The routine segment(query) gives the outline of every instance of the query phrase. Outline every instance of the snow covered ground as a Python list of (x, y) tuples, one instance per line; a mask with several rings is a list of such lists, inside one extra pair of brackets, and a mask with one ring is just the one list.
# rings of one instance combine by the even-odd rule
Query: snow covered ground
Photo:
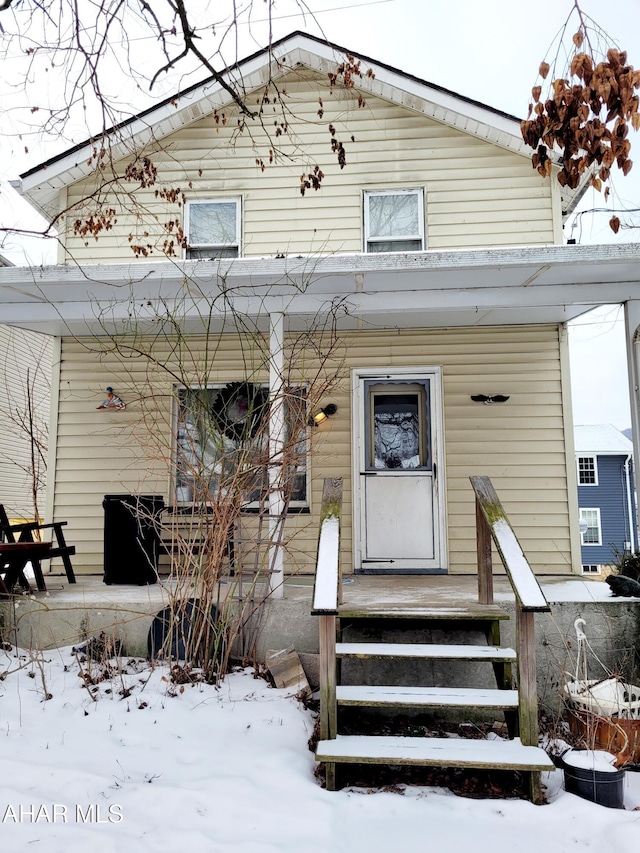
[[(640, 773), (625, 773), (625, 810), (606, 809), (564, 792), (560, 770), (545, 777), (550, 804), (539, 808), (523, 800), (467, 800), (440, 788), (406, 788), (402, 794), (358, 789), (327, 792), (313, 778), (314, 758), (307, 745), (314, 719), (286, 690), (275, 690), (246, 670), (229, 675), (220, 688), (199, 684), (173, 685), (164, 666), (151, 669), (145, 662), (123, 663), (127, 672), (100, 683), (94, 700), (78, 675), (79, 665), (69, 648), (47, 652), (40, 663), (14, 651), (0, 651), (0, 842), (2, 851), (53, 853), (138, 853), (148, 851), (187, 853), (304, 853), (420, 853), (424, 851), (490, 853), (565, 853), (569, 851), (636, 853), (640, 846)], [(93, 665), (90, 675), (100, 675), (99, 667)]]

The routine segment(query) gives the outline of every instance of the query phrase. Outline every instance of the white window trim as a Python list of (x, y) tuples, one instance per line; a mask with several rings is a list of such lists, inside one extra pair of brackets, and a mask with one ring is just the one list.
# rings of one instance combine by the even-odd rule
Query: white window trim
[(586, 547), (602, 546), (602, 532), (600, 508), (594, 507), (579, 507), (579, 515), (580, 519), (586, 519), (584, 515), (587, 512), (596, 514), (598, 537), (598, 542), (584, 542), (584, 533), (580, 532), (581, 544)]
[[(585, 453), (576, 455), (576, 464), (578, 481), (578, 485), (582, 487), (591, 487), (599, 485), (598, 466), (598, 459), (596, 454), (583, 454)], [(591, 483), (582, 483), (580, 480), (580, 459), (592, 459), (593, 461), (595, 482)]]
[[(425, 208), (424, 199), (424, 190), (420, 188), (395, 188), (380, 190), (366, 190), (363, 194), (363, 252), (368, 254), (368, 243), (373, 242), (388, 242), (421, 239), (422, 247), (418, 251), (426, 250)], [(369, 200), (372, 196), (391, 195), (400, 195), (403, 194), (412, 194), (417, 196), (419, 205), (418, 218), (419, 234), (396, 235), (392, 238), (387, 237), (381, 238), (369, 238)]]
[[(211, 248), (213, 250), (237, 247), (239, 258), (242, 253), (242, 200), (240, 196), (234, 197), (217, 197), (197, 199), (190, 200), (185, 203), (185, 236), (186, 242), (185, 257), (188, 257), (189, 248), (199, 250)], [(235, 203), (236, 207), (236, 242), (230, 243), (192, 243), (190, 237), (190, 213), (191, 207), (206, 204), (223, 204)]]
[(602, 568), (601, 564), (582, 564), (582, 574), (589, 575), (594, 575), (601, 574)]

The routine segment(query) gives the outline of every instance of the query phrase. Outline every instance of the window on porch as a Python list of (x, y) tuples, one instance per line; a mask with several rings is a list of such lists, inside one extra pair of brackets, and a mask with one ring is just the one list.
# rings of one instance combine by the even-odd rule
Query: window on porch
[(422, 251), (425, 247), (424, 224), (424, 200), (422, 190), (389, 190), (364, 193), (364, 250), (369, 253)]
[(599, 508), (579, 508), (580, 520), (586, 523), (586, 529), (581, 530), (581, 539), (582, 545), (602, 545), (600, 510)]
[[(227, 500), (235, 494), (243, 508), (250, 509), (265, 506), (269, 488), (268, 469), (272, 461), (269, 452), (269, 391), (265, 385), (245, 382), (236, 382), (216, 387), (178, 389), (175, 437), (175, 488), (176, 502), (181, 505), (210, 503), (223, 493)], [(282, 401), (285, 425), (283, 458), (284, 462), (283, 487), (287, 506), (293, 508), (308, 507), (308, 484), (307, 461), (308, 454), (307, 399), (306, 387), (293, 387), (286, 390)]]
[(598, 479), (597, 460), (595, 456), (580, 456), (577, 458), (578, 472), (578, 481), (579, 485), (598, 485)]

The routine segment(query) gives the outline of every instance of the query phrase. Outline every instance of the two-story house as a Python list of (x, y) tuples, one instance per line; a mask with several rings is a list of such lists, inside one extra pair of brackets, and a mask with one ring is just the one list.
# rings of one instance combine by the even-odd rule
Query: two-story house
[(610, 424), (596, 425), (576, 425), (574, 430), (578, 485), (582, 562), (582, 571), (586, 574), (597, 574), (616, 561), (616, 555), (633, 553), (638, 547), (637, 509), (633, 473), (633, 444), (625, 435)]
[[(47, 515), (68, 520), (78, 574), (103, 572), (103, 496), (112, 493), (159, 494), (168, 503), (189, 506), (196, 480), (180, 471), (179, 460), (195, 453), (211, 473), (220, 462), (188, 410), (189, 392), (205, 389), (209, 406), (223, 411), (212, 444), (233, 440), (243, 405), (294, 387), (290, 411), (305, 405), (335, 412), (299, 440), (287, 506), (287, 525), (272, 570), (277, 588), (284, 575), (313, 572), (322, 478), (335, 475), (344, 479), (343, 558), (346, 572), (474, 574), (476, 563), (474, 504), (469, 475), (490, 474), (537, 574), (581, 573), (576, 474), (569, 402), (567, 322), (602, 301), (626, 303), (630, 335), (640, 323), (636, 246), (563, 246), (562, 223), (581, 195), (535, 172), (515, 118), (357, 54), (363, 73), (351, 88), (329, 83), (342, 51), (298, 32), (228, 71), (263, 103), (270, 103), (264, 82), (274, 78), (288, 101), (285, 151), (300, 151), (325, 174), (320, 190), (300, 188), (313, 169), (283, 155), (261, 163), (252, 132), (238, 132), (240, 117), (227, 92), (211, 79), (151, 108), (98, 141), (90, 140), (22, 175), (22, 193), (49, 220), (61, 215), (59, 264), (35, 271), (15, 268), (0, 270), (3, 321), (51, 335), (55, 351)], [(126, 405), (110, 411), (99, 407), (110, 387)], [(245, 399), (227, 409), (224, 394), (245, 383)], [(269, 428), (280, 440), (290, 425), (282, 413)], [(347, 163), (338, 169), (335, 140), (344, 143)], [(282, 511), (281, 493), (271, 509)]]

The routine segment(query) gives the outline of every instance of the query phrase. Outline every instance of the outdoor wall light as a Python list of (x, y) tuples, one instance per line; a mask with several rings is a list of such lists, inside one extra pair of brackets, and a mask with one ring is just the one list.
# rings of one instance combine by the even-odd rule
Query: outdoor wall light
[(470, 399), (475, 402), (481, 402), (488, 405), (495, 403), (503, 403), (509, 400), (509, 396), (505, 395), (489, 395), (480, 394), (476, 395), (471, 395)]
[(336, 413), (338, 409), (337, 405), (333, 404), (328, 404), (325, 406), (320, 408), (313, 412), (308, 421), (309, 426), (318, 426)]

